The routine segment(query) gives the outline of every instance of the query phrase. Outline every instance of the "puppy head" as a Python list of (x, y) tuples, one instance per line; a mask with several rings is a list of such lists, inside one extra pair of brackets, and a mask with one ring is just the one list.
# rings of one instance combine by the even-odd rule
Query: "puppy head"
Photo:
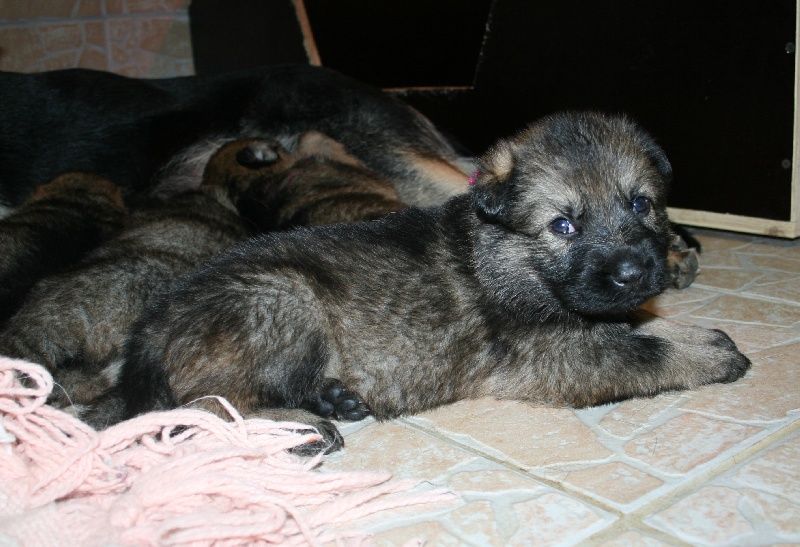
[[(479, 176), (471, 192), (471, 204), (481, 224), (479, 257), (484, 271), (481, 275), (492, 291), (503, 293), (506, 304), (525, 317), (570, 313), (592, 316), (617, 314), (631, 311), (665, 289), (668, 278), (666, 258), (671, 234), (666, 212), (666, 192), (672, 173), (665, 154), (648, 135), (627, 118), (591, 113), (561, 113), (539, 120), (514, 137), (499, 142), (479, 160)], [(490, 263), (503, 261), (502, 267)]]

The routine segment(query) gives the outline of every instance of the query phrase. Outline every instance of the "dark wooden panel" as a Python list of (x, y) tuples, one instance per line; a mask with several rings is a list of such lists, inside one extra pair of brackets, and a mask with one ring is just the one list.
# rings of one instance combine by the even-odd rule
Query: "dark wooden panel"
[(559, 109), (594, 109), (630, 113), (658, 138), (674, 164), (676, 176), (670, 206), (789, 221), (793, 132), (795, 0), (600, 0), (592, 2), (573, 0), (538, 0), (534, 2), (499, 0), (495, 6), (475, 91), (444, 94), (418, 93), (406, 98), (476, 151), (483, 150), (499, 136), (514, 132), (525, 122)]
[[(780, 220), (790, 219), (791, 163), (793, 143), (795, 0), (494, 0), (305, 0), (323, 64), (380, 87), (475, 85), (470, 91), (409, 92), (404, 97), (475, 153), (544, 114), (563, 109), (593, 109), (629, 113), (656, 137), (671, 158), (676, 174), (670, 206)], [(193, 0), (191, 11), (197, 72), (226, 70), (297, 60), (302, 42), (290, 0)], [(475, 62), (486, 26), (485, 13), (491, 5), (491, 18), (479, 63)], [(207, 27), (195, 20), (202, 11)], [(203, 59), (217, 56), (211, 65)]]
[(266, 65), (285, 63), (300, 63), (307, 64), (308, 60), (303, 45), (303, 39), (291, 0), (191, 0), (189, 11), (195, 74), (205, 76), (253, 68)]
[(381, 87), (447, 86), (469, 86), (473, 84), (478, 60), (492, 0), (304, 0), (305, 6), (323, 66), (339, 70), (368, 83)]

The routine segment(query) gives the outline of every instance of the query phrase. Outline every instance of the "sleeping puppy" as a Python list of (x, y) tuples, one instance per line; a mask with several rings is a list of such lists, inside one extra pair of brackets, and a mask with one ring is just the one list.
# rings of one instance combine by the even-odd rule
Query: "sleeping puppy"
[(274, 227), (288, 227), (300, 222), (313, 224), (367, 219), (403, 208), (392, 185), (345, 152), (341, 144), (315, 131), (303, 134), (295, 151), (290, 153), (276, 141), (267, 139), (242, 139), (225, 144), (213, 156), (206, 169), (202, 188), (159, 201), (132, 214), (127, 227), (120, 235), (92, 253), (75, 270), (40, 282), (27, 303), (0, 336), (0, 353), (46, 364), (63, 391), (54, 393), (51, 402), (59, 406), (76, 405), (80, 410), (115, 383), (121, 343), (132, 323), (151, 300), (178, 277), (200, 265), (208, 257), (247, 236), (251, 228), (236, 212), (234, 205), (244, 195), (256, 196), (266, 208), (259, 220)]
[(7, 320), (21, 304), (29, 289), (37, 280), (62, 270), (76, 262), (87, 252), (115, 234), (122, 226), (126, 213), (120, 188), (105, 178), (87, 173), (66, 173), (37, 188), (24, 204), (8, 216), (0, 220), (0, 324)]
[[(115, 382), (122, 345), (130, 327), (151, 301), (183, 274), (195, 268), (212, 255), (249, 236), (249, 227), (238, 214), (232, 201), (238, 197), (237, 188), (220, 185), (215, 179), (207, 179), (200, 188), (177, 195), (167, 200), (159, 200), (131, 214), (125, 227), (119, 234), (91, 252), (71, 270), (42, 280), (32, 288), (29, 297), (0, 333), (0, 354), (32, 361), (46, 366), (60, 389), (51, 394), (49, 402), (58, 407), (74, 406), (78, 408), (107, 390)], [(211, 165), (236, 161), (229, 149), (223, 147), (211, 161)]]
[(641, 303), (665, 290), (670, 280), (669, 249), (673, 236), (664, 206), (672, 168), (660, 147), (629, 119), (592, 113), (563, 113), (541, 119), (510, 139), (502, 140), (480, 159), (480, 173), (471, 191), (436, 208), (410, 208), (377, 221), (265, 235), (229, 249), (181, 281), (146, 311), (127, 344), (116, 398), (124, 404), (123, 417), (194, 402), (207, 395), (226, 396), (244, 416), (301, 417), (320, 428), (333, 451), (342, 441), (326, 418), (358, 419), (370, 414), (381, 420), (419, 412), (466, 398), (489, 396), (557, 406), (581, 407), (739, 379), (751, 364), (725, 333), (673, 322), (637, 311)]
[(405, 208), (396, 190), (388, 180), (365, 166), (362, 162), (346, 152), (340, 143), (315, 130), (301, 135), (294, 152), (279, 149), (280, 160), (274, 164), (262, 162), (273, 148), (271, 141), (248, 139), (241, 140), (243, 147), (237, 155), (238, 162), (243, 166), (239, 169), (219, 176), (233, 176), (247, 188), (236, 203), (241, 215), (254, 223), (258, 231), (284, 230), (297, 227), (376, 219)]

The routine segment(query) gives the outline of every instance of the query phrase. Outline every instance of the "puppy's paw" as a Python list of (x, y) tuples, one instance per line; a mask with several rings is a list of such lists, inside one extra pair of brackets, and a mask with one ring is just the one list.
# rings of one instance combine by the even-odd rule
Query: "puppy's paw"
[(683, 289), (689, 286), (695, 279), (699, 270), (699, 262), (696, 249), (688, 247), (685, 241), (678, 235), (674, 235), (668, 257), (668, 266), (670, 274), (670, 281), (672, 286), (678, 289)]
[(369, 408), (359, 395), (347, 389), (342, 382), (334, 378), (325, 378), (321, 387), (317, 404), (317, 408), (312, 408), (311, 410), (323, 417), (341, 420), (356, 421), (364, 419), (372, 413)]
[(715, 329), (711, 331), (714, 335), (714, 339), (712, 342), (720, 351), (718, 352), (719, 358), (715, 369), (717, 377), (711, 382), (728, 383), (733, 382), (744, 376), (751, 366), (751, 362), (745, 355), (740, 352), (731, 338), (723, 331)]
[(321, 452), (327, 454), (337, 451), (344, 446), (344, 440), (341, 434), (335, 426), (327, 420), (318, 419), (309, 424), (315, 427), (322, 437), (319, 441), (310, 442), (299, 445), (289, 450), (293, 454), (300, 456), (313, 456)]

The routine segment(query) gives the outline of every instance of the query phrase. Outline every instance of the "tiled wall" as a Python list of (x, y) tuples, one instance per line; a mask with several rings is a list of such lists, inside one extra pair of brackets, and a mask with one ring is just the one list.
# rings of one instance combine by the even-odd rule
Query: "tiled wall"
[(189, 0), (0, 0), (0, 70), (19, 72), (35, 72), (75, 67), (98, 69), (135, 77), (165, 77), (187, 75), (194, 73), (188, 15)]

